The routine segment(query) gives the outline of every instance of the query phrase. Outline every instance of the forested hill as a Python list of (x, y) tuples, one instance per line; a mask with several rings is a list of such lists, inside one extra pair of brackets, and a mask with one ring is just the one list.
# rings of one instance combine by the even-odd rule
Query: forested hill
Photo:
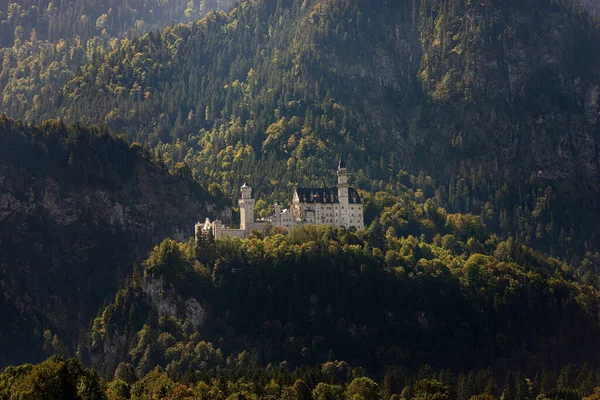
[(166, 1), (152, 0), (148, 1), (134, 0), (127, 1), (107, 0), (96, 1), (84, 0), (62, 0), (54, 1), (44, 0), (40, 1), (24, 0), (16, 1), (10, 0), (0, 3), (0, 47), (18, 46), (31, 38), (56, 42), (77, 37), (84, 41), (96, 36), (107, 35), (113, 37), (118, 37), (128, 34), (129, 36), (142, 34), (152, 29), (161, 29), (168, 24), (195, 21), (209, 11), (226, 9), (234, 2), (230, 0), (170, 0)]
[[(416, 194), (396, 197), (382, 193), (364, 200), (381, 218), (368, 229), (358, 231), (325, 226), (307, 226), (288, 231), (276, 227), (255, 232), (243, 242), (240, 238), (181, 243), (168, 239), (154, 249), (140, 271), (126, 283), (111, 302), (101, 309), (88, 334), (79, 343), (79, 359), (106, 377), (125, 381), (134, 399), (151, 398), (150, 391), (179, 394), (184, 389), (227, 393), (220, 398), (242, 391), (245, 398), (322, 399), (349, 399), (340, 386), (328, 395), (319, 394), (318, 382), (346, 386), (352, 379), (366, 375), (381, 383), (384, 393), (359, 398), (380, 399), (403, 393), (402, 399), (467, 399), (485, 391), (488, 395), (482, 399), (524, 399), (566, 385), (580, 392), (542, 396), (537, 399), (580, 399), (600, 384), (597, 374), (588, 372), (598, 366), (599, 295), (594, 273), (584, 277), (583, 272), (595, 263), (589, 261), (574, 268), (524, 246), (512, 238), (504, 242), (489, 233), (479, 217), (467, 214), (451, 214), (427, 200), (423, 205)], [(403, 391), (416, 376), (430, 375), (431, 371), (444, 371), (439, 378), (448, 386), (445, 396), (420, 396)], [(304, 379), (314, 395), (279, 397), (262, 388), (272, 379), (281, 385), (292, 385), (295, 379)], [(512, 369), (518, 382), (530, 379), (518, 389), (534, 395), (511, 395)], [(582, 366), (581, 375), (572, 363), (558, 377), (551, 372), (570, 362)], [(454, 379), (460, 372), (471, 377)], [(540, 390), (540, 371), (545, 383)]]
[(57, 92), (73, 74), (88, 61), (102, 56), (105, 51), (118, 44), (120, 39), (136, 37), (152, 30), (158, 31), (165, 27), (176, 23), (196, 21), (210, 11), (229, 9), (233, 0), (193, 0), (143, 1), (139, 0), (121, 1), (108, 0), (94, 1), (87, 0), (49, 1), (11, 1), (0, 2), (0, 57), (2, 61), (0, 68), (0, 111), (14, 117), (24, 116), (26, 110), (39, 101), (40, 94)]
[(49, 121), (37, 127), (0, 117), (0, 311), (0, 364), (37, 360), (56, 351), (70, 351), (82, 328), (86, 326), (106, 297), (112, 297), (120, 281), (132, 272), (133, 263), (144, 258), (152, 247), (166, 236), (176, 236), (182, 239), (193, 236), (193, 222), (207, 215), (228, 216), (228, 208), (193, 181), (186, 167), (179, 168), (174, 176), (163, 167), (155, 164), (139, 144), (128, 145), (124, 140), (97, 128), (85, 128)]
[(398, 165), (426, 170), (434, 175), (457, 172), (460, 163), (481, 165), (501, 174), (505, 167), (516, 165), (525, 177), (540, 171), (548, 178), (582, 177), (592, 179), (598, 178), (598, 156), (595, 145), (597, 64), (595, 49), (600, 35), (592, 21), (567, 0), (467, 2), (460, 0), (390, 2), (382, 0), (291, 1), (262, 0), (242, 4), (229, 14), (217, 13), (195, 24), (169, 27), (160, 35), (152, 33), (108, 52), (102, 59), (93, 59), (65, 87), (60, 95), (41, 96), (40, 104), (26, 115), (32, 118), (60, 115), (82, 122), (103, 122), (130, 132), (149, 143), (171, 143), (178, 139), (193, 141), (195, 150), (216, 153), (230, 145), (250, 146), (256, 160), (269, 155), (309, 173), (325, 165), (317, 156), (346, 151), (374, 178), (387, 177)]
[[(195, 24), (169, 26), (160, 34), (152, 32), (136, 40), (102, 46), (60, 91), (27, 92), (27, 85), (15, 86), (16, 97), (5, 90), (7, 108), (14, 106), (14, 112), (33, 120), (57, 116), (86, 123), (105, 123), (143, 143), (150, 144), (169, 167), (184, 159), (201, 180), (222, 185), (223, 192), (235, 195), (237, 185), (248, 180), (268, 200), (286, 201), (292, 185), (319, 181), (334, 168), (337, 155), (346, 153), (357, 184), (361, 189), (401, 190), (409, 176), (425, 172), (440, 204), (455, 212), (474, 212), (486, 218), (486, 225), (504, 235), (512, 233), (525, 243), (572, 258), (600, 248), (593, 224), (598, 202), (599, 149), (598, 145), (599, 29), (579, 5), (566, 0), (469, 2), (461, 0), (421, 0), (392, 2), (381, 0), (260, 0), (242, 3), (229, 13), (213, 13)], [(18, 82), (7, 76), (7, 84)]]
[[(375, 375), (383, 374), (387, 366), (397, 366), (416, 373), (422, 365), (454, 371), (491, 368), (504, 373), (508, 368), (534, 371), (543, 368), (555, 369), (570, 362), (598, 364), (598, 289), (576, 278), (576, 271), (555, 259), (545, 257), (512, 240), (504, 242), (490, 236), (478, 219), (468, 215), (448, 215), (440, 220), (442, 209), (420, 219), (441, 227), (446, 234), (429, 239), (410, 236), (398, 238), (392, 228), (383, 238), (374, 230), (349, 231), (330, 227), (304, 227), (284, 233), (275, 229), (269, 235), (257, 234), (244, 241), (228, 239), (203, 243), (178, 243), (170, 239), (157, 246), (144, 264), (144, 272), (127, 283), (110, 304), (100, 311), (88, 335), (80, 343), (79, 354), (84, 362), (110, 378), (121, 361), (132, 365), (140, 378), (159, 365), (173, 377), (183, 376), (189, 370), (212, 374), (223, 368), (276, 365), (283, 362), (290, 369), (322, 363), (336, 357)], [(408, 212), (408, 202), (398, 211), (385, 210), (397, 215)]]

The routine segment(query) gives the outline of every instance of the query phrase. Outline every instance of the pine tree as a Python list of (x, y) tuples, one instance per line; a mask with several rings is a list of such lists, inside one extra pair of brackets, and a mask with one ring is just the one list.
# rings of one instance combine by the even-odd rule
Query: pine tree
[(501, 400), (516, 400), (516, 393), (515, 384), (513, 376), (512, 371), (509, 369), (505, 378), (504, 390), (501, 397)]

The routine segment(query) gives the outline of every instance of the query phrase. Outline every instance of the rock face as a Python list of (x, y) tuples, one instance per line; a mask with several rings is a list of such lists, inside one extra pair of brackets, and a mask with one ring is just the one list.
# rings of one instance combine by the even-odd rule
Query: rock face
[[(9, 120), (0, 119), (0, 282), (4, 294), (0, 307), (10, 324), (0, 324), (0, 363), (31, 361), (42, 355), (43, 333), (57, 336), (69, 347), (81, 329), (85, 329), (105, 298), (114, 294), (120, 281), (131, 272), (133, 263), (144, 258), (153, 246), (167, 236), (185, 240), (193, 236), (193, 224), (207, 215), (223, 218), (231, 211), (188, 177), (177, 178), (149, 160), (138, 150), (132, 149), (124, 142), (108, 134), (91, 130), (47, 124), (41, 128), (25, 127)], [(21, 336), (32, 354), (12, 353), (11, 338)], [(33, 333), (23, 339), (23, 333), (28, 331)]]
[(191, 322), (195, 329), (202, 326), (206, 320), (207, 316), (207, 312), (195, 298), (190, 298), (184, 301), (172, 285), (165, 284), (164, 278), (160, 276), (158, 277), (148, 277), (144, 282), (143, 287), (143, 291), (148, 297), (152, 308), (156, 310), (159, 316), (176, 317), (184, 317)]

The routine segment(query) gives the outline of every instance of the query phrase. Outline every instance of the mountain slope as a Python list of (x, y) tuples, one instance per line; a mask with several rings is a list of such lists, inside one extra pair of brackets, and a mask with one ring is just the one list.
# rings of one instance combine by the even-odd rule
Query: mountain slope
[(70, 352), (81, 328), (85, 327), (105, 298), (115, 292), (120, 281), (131, 272), (133, 262), (141, 259), (153, 245), (165, 237), (174, 235), (182, 240), (193, 235), (193, 223), (207, 215), (229, 215), (226, 207), (197, 184), (182, 170), (182, 176), (176, 177), (152, 162), (137, 143), (130, 148), (123, 140), (96, 128), (85, 128), (49, 121), (37, 127), (0, 117), (0, 284), (2, 288), (0, 307), (3, 321), (0, 333), (0, 364), (34, 360), (49, 352)]
[(194, 21), (211, 11), (227, 9), (232, 5), (232, 0), (193, 0), (145, 1), (133, 0), (124, 2), (111, 0), (93, 1), (87, 0), (65, 1), (12, 1), (0, 3), (0, 53), (3, 60), (0, 66), (0, 112), (13, 116), (27, 118), (32, 104), (38, 104), (41, 94), (57, 92), (80, 67), (101, 57), (106, 51), (120, 42), (153, 30), (157, 31), (170, 24)]
[(107, 35), (113, 37), (120, 37), (126, 34), (137, 35), (147, 32), (152, 29), (159, 29), (171, 23), (194, 21), (209, 11), (226, 9), (233, 3), (229, 0), (194, 0), (144, 1), (134, 0), (125, 2), (112, 0), (92, 1), (87, 0), (53, 1), (45, 0), (39, 1), (21, 0), (19, 1), (6, 1), (0, 4), (0, 47), (18, 46), (25, 40), (32, 38), (53, 42), (77, 38), (86, 41), (95, 36)]
[[(461, 0), (421, 0), (394, 2), (379, 0), (258, 0), (240, 4), (229, 13), (213, 13), (195, 24), (169, 26), (159, 35), (153, 32), (135, 40), (94, 46), (94, 54), (58, 93), (48, 87), (36, 96), (19, 78), (22, 74), (0, 76), (7, 81), (7, 107), (33, 120), (62, 116), (73, 121), (105, 124), (149, 146), (170, 167), (184, 159), (196, 176), (210, 184), (217, 183), (223, 193), (236, 197), (238, 185), (247, 180), (266, 202), (286, 202), (294, 184), (309, 184), (332, 177), (338, 155), (346, 154), (358, 188), (401, 192), (409, 181), (427, 178), (439, 204), (454, 212), (472, 212), (482, 216), (490, 228), (504, 237), (513, 236), (530, 245), (578, 264), (587, 252), (600, 251), (600, 240), (593, 222), (598, 218), (599, 190), (598, 101), (599, 85), (597, 46), (600, 42), (598, 26), (571, 0), (469, 2)], [(265, 202), (259, 212), (269, 212)]]
[[(273, 232), (270, 236), (193, 244), (164, 240), (144, 263), (144, 276), (136, 275), (99, 314), (78, 352), (85, 362), (110, 377), (121, 362), (130, 363), (141, 377), (159, 365), (172, 376), (182, 376), (189, 370), (212, 374), (224, 368), (286, 364), (286, 369), (318, 364), (336, 357), (377, 376), (388, 366), (401, 366), (413, 372), (426, 363), (435, 369), (464, 370), (486, 368), (535, 370), (541, 368), (556, 368), (567, 362), (596, 364), (598, 291), (574, 278), (574, 270), (556, 260), (544, 257), (512, 240), (504, 243), (490, 237), (478, 220), (468, 215), (450, 215), (440, 223), (448, 233), (431, 241), (410, 236), (401, 239), (389, 230), (385, 236), (363, 231), (354, 232), (328, 227), (302, 227), (284, 235)], [(421, 222), (434, 217), (421, 216)]]
[[(311, 139), (334, 145), (334, 150), (382, 152), (385, 161), (398, 157), (403, 165), (417, 165), (437, 172), (442, 164), (457, 168), (459, 161), (481, 163), (499, 171), (517, 162), (522, 174), (540, 170), (550, 178), (580, 175), (593, 180), (598, 177), (598, 155), (594, 149), (596, 122), (597, 55), (592, 50), (599, 41), (598, 31), (584, 14), (578, 14), (562, 2), (496, 2), (471, 4), (458, 0), (402, 2), (394, 5), (378, 0), (288, 2), (261, 1), (244, 4), (228, 15), (216, 14), (198, 24), (168, 28), (161, 37), (147, 36), (108, 54), (103, 62), (89, 66), (83, 75), (72, 80), (47, 113), (58, 112), (77, 120), (88, 120), (122, 126), (151, 142), (181, 139), (184, 131), (223, 126), (238, 120), (246, 134), (227, 140), (251, 145), (257, 154), (298, 155), (301, 136), (287, 143), (295, 129), (306, 128)], [(280, 134), (267, 132), (269, 125), (278, 122), (278, 116), (300, 121)], [(99, 104), (91, 101), (100, 95)]]

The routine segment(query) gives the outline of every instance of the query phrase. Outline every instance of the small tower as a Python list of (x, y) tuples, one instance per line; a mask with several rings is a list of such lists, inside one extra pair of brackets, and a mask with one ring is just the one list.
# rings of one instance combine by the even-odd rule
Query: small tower
[(274, 220), (273, 222), (275, 226), (281, 226), (281, 206), (276, 202), (274, 206)]
[(337, 174), (338, 176), (338, 189), (339, 211), (339, 218), (338, 222), (340, 226), (349, 227), (350, 220), (349, 219), (349, 193), (348, 174), (344, 160), (340, 157)]
[(221, 238), (222, 236), (223, 238), (222, 227), (222, 222), (218, 219), (214, 221), (212, 225), (212, 234), (214, 239), (216, 240)]
[(349, 188), (348, 179), (348, 174), (344, 160), (340, 157), (337, 174), (338, 178), (338, 194), (339, 200), (341, 205), (348, 205), (348, 192)]
[(239, 201), (240, 213), (240, 229), (244, 230), (247, 232), (249, 232), (254, 222), (254, 211), (255, 201), (252, 197), (252, 188), (245, 183), (241, 186), (241, 197)]
[(196, 242), (202, 241), (202, 236), (203, 238), (204, 234), (203, 230), (204, 224), (197, 222), (195, 226), (195, 238)]

